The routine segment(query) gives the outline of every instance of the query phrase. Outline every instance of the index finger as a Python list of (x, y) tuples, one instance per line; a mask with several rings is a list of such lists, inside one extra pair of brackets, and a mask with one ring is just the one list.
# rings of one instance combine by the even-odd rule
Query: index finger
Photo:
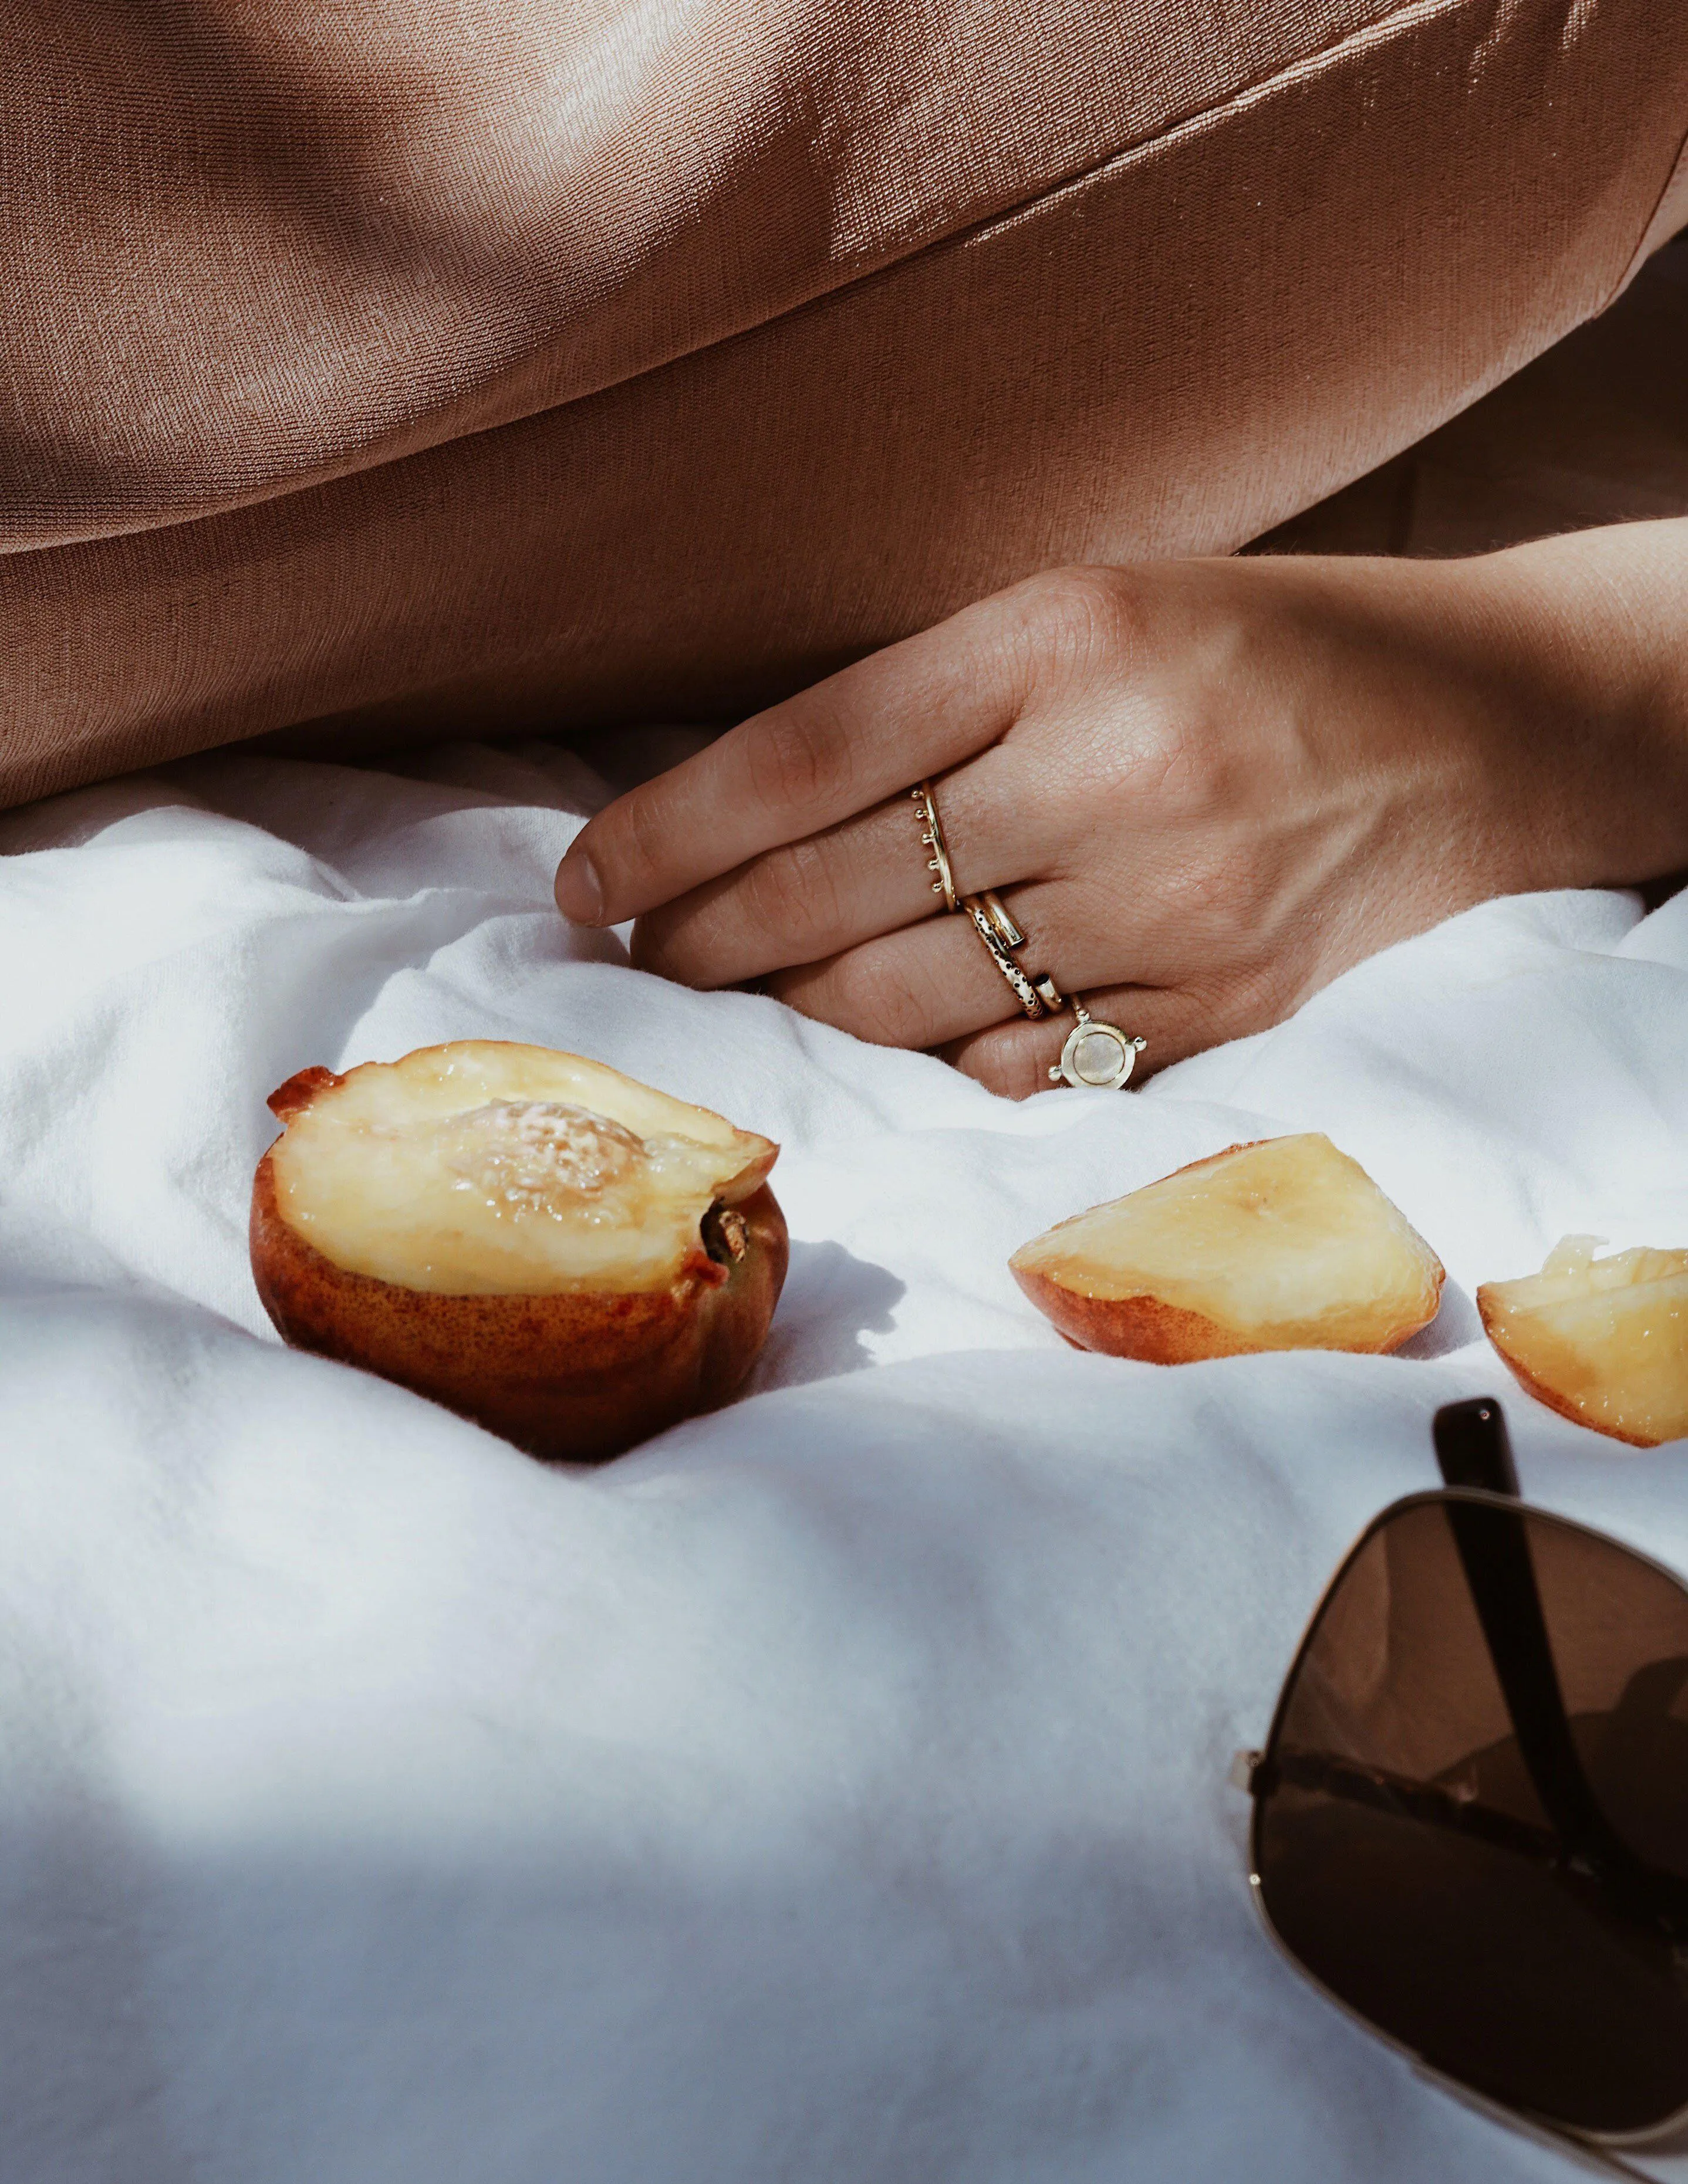
[(607, 925), (642, 914), (769, 850), (826, 828), (983, 749), (1012, 724), (1024, 696), (1026, 653), (1014, 618), (992, 600), (869, 657), (742, 723), (676, 768), (625, 794), (594, 818), (572, 844), (556, 876), (558, 907), (578, 923)]

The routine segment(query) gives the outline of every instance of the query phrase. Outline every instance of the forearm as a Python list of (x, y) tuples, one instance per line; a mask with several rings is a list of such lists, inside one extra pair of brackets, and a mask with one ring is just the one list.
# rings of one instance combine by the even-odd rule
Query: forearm
[(1473, 564), (1494, 658), (1509, 667), (1526, 713), (1523, 726), (1527, 776), (1548, 775), (1544, 807), (1551, 835), (1543, 851), (1564, 866), (1544, 883), (1634, 884), (1688, 867), (1688, 518), (1605, 527), (1530, 543)]

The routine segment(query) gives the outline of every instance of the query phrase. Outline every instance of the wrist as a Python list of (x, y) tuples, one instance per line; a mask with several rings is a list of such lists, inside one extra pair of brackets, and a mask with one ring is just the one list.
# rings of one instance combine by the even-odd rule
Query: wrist
[(1618, 526), (1534, 543), (1445, 569), (1470, 575), (1480, 644), (1508, 686), (1501, 711), (1512, 721), (1512, 754), (1526, 799), (1547, 822), (1541, 844), (1555, 871), (1539, 884), (1638, 884), (1688, 866), (1688, 521)]

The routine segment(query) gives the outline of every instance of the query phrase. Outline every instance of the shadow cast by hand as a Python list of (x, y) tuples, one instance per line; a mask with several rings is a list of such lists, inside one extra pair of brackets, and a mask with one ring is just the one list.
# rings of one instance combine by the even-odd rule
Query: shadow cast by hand
[(792, 1242), (789, 1273), (770, 1335), (746, 1392), (802, 1384), (864, 1368), (873, 1361), (862, 1336), (889, 1331), (895, 1324), (895, 1307), (905, 1293), (906, 1284), (880, 1266), (858, 1259), (836, 1242)]

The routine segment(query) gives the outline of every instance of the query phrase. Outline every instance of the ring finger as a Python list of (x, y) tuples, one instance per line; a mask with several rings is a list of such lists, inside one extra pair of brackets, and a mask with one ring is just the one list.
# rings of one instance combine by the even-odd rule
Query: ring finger
[[(822, 961), (785, 969), (764, 981), (767, 990), (802, 1012), (875, 1044), (910, 1048), (932, 1048), (995, 1025), (1026, 1017), (1020, 1000), (968, 916), (924, 921), (862, 943)], [(1083, 952), (1054, 945), (1061, 899), (1071, 897), (1059, 883), (1043, 883), (1013, 890), (1013, 914), (1030, 939), (1015, 954), (1027, 980), (1048, 970), (1064, 994), (1069, 956), (1081, 981), (1088, 967)]]
[[(724, 987), (799, 965), (813, 966), (865, 942), (924, 923), (943, 905), (917, 804), (906, 794), (796, 843), (780, 847), (641, 917), (635, 927), (631, 956), (639, 967), (699, 988)], [(1038, 868), (1046, 850), (1047, 813), (1041, 825), (1021, 790), (1022, 764), (1008, 748), (995, 747), (942, 779), (934, 792), (957, 887), (970, 892), (1011, 883)]]

